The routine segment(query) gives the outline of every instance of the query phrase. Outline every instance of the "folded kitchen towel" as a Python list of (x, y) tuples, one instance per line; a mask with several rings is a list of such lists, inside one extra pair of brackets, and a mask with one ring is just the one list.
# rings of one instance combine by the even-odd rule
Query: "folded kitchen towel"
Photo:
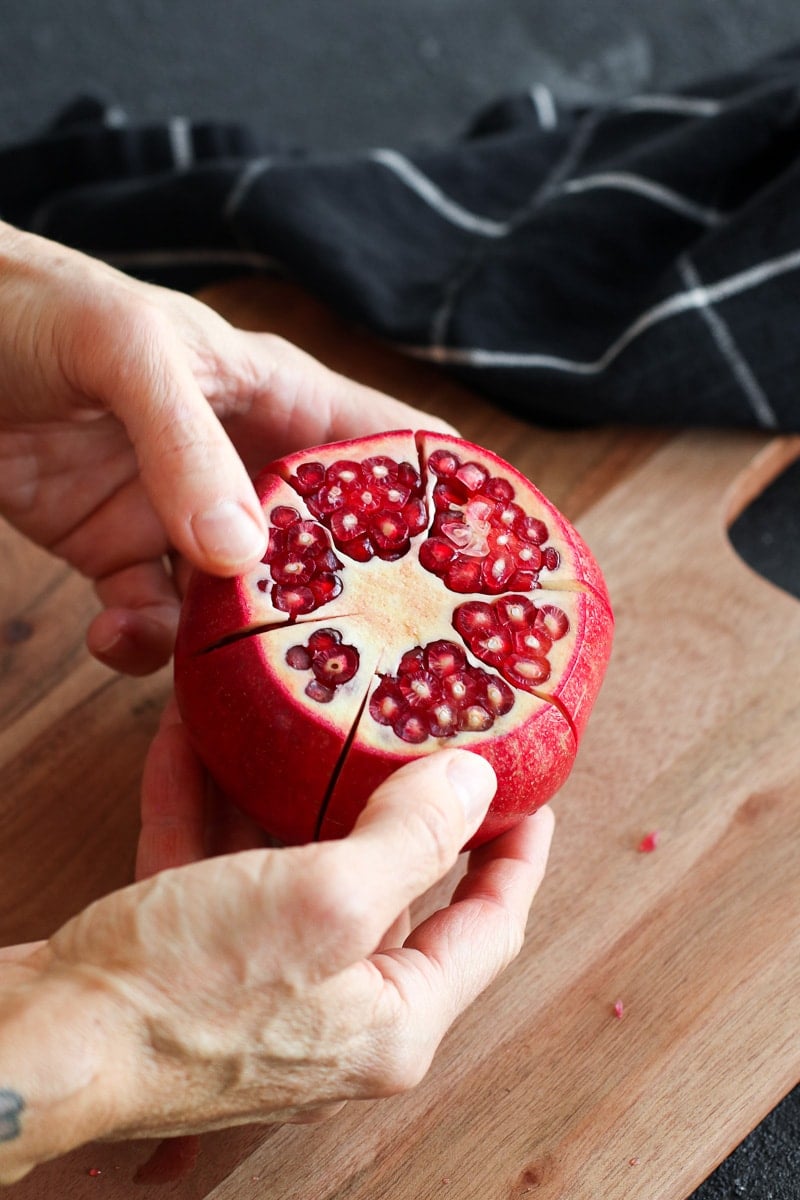
[(564, 106), (544, 85), (492, 105), (458, 141), (406, 151), (379, 147), (348, 155), (308, 153), (265, 141), (243, 126), (178, 119), (137, 127), (115, 108), (93, 100), (78, 100), (39, 138), (0, 150), (0, 216), (91, 253), (143, 278), (187, 289), (246, 271), (281, 271), (401, 350), (447, 368), (473, 387), (532, 420), (566, 425), (615, 421), (800, 430), (800, 59), (798, 48), (744, 71), (669, 94), (646, 94), (595, 106)]

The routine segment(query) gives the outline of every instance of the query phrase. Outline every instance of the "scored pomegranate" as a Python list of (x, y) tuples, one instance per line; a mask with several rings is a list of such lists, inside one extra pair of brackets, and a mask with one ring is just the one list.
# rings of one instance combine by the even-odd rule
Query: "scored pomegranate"
[(274, 462), (255, 481), (270, 527), (268, 550), (258, 568), (231, 580), (194, 573), (184, 599), (175, 655), (175, 680), (179, 706), (199, 756), (227, 797), (287, 844), (347, 834), (372, 791), (399, 765), (443, 746), (466, 748), (490, 760), (498, 776), (498, 793), (471, 847), (497, 835), (543, 804), (565, 782), (608, 661), (614, 621), (601, 571), (577, 532), (545, 497), (514, 468), (490, 452), (462, 440), (428, 432), (399, 431), (316, 448)]

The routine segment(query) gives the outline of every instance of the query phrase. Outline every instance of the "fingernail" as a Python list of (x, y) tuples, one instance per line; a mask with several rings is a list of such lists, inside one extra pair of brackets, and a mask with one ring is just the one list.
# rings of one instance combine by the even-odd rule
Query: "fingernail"
[(196, 515), (192, 520), (193, 532), (203, 551), (219, 563), (238, 566), (261, 557), (266, 550), (267, 544), (266, 534), (242, 505), (232, 500), (222, 500), (204, 512)]
[(468, 826), (472, 829), (477, 828), (485, 815), (496, 790), (496, 778), (493, 769), (486, 760), (475, 754), (468, 752), (461, 752), (449, 762), (447, 769), (448, 778), (463, 806)]

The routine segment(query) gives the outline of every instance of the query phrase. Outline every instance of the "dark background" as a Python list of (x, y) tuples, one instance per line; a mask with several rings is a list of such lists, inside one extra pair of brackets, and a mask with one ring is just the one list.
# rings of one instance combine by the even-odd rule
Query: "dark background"
[[(736, 68), (800, 41), (799, 0), (496, 0), (89, 0), (0, 0), (0, 145), (32, 136), (78, 93), (92, 93), (119, 103), (133, 121), (178, 116), (241, 119), (269, 138), (314, 149), (343, 151), (381, 144), (402, 147), (454, 137), (481, 106), (499, 96), (544, 82), (562, 99), (588, 101), (674, 87)], [(794, 1091), (704, 1184), (692, 1200), (800, 1200), (800, 1088)], [(800, 467), (794, 467), (739, 519), (731, 534), (736, 548), (760, 571), (800, 597)]]

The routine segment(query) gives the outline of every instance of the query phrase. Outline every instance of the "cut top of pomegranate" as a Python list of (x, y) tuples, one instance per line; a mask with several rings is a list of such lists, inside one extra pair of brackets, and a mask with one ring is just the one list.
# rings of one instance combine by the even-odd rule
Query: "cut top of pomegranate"
[[(546, 714), (551, 743), (570, 761), (602, 676), (610, 647), (612, 620), (603, 578), (579, 535), (528, 480), (490, 452), (451, 437), (402, 430), (291, 455), (271, 465), (255, 482), (271, 530), (266, 554), (257, 569), (230, 581), (195, 573), (186, 593), (176, 651), (176, 684), (189, 725), (203, 724), (202, 706), (189, 691), (202, 677), (201, 661), (249, 662), (241, 695), (223, 698), (229, 709), (254, 710), (271, 697), (270, 729), (278, 728), (281, 705), (287, 710), (286, 727), (312, 739), (315, 726), (329, 730), (328, 764), (342, 789), (358, 763), (365, 778), (376, 761), (380, 768), (447, 743), (483, 750)], [(326, 794), (334, 833), (337, 788)], [(508, 760), (519, 775), (518, 748)], [(228, 677), (217, 665), (214, 681)]]

